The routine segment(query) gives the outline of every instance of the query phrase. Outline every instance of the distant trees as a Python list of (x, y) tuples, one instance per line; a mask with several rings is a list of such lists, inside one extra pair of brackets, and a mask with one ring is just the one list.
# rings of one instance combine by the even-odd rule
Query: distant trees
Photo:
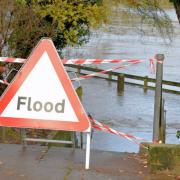
[[(42, 37), (51, 37), (60, 52), (67, 45), (82, 44), (88, 41), (91, 27), (95, 27), (107, 21), (108, 16), (111, 9), (108, 7), (106, 3), (119, 3), (135, 10), (142, 18), (142, 22), (147, 20), (152, 22), (154, 27), (158, 29), (161, 34), (171, 34), (171, 22), (169, 18), (162, 8), (161, 9), (159, 3), (161, 2), (157, 0), (112, 0), (114, 1), (106, 0), (37, 0), (0, 0), (0, 55), (22, 57), (26, 58), (39, 39)], [(177, 16), (180, 22), (180, 0), (169, 0), (174, 6), (176, 10)]]

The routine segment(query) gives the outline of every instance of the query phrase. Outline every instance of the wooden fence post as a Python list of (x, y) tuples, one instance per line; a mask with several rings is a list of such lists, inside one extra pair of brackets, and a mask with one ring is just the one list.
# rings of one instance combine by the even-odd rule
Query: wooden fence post
[[(82, 86), (79, 86), (76, 90), (76, 92), (81, 102), (82, 102), (83, 90)], [(83, 149), (83, 134), (84, 133), (80, 132), (80, 148)]]
[(117, 85), (117, 89), (118, 95), (122, 95), (124, 91), (124, 86), (125, 78), (124, 74), (119, 74), (121, 75), (118, 75)]
[(108, 74), (108, 79), (111, 80), (112, 80), (112, 75), (110, 71)]
[(80, 74), (81, 70), (81, 68), (79, 67), (77, 67), (77, 73)]
[(164, 108), (165, 104), (165, 100), (163, 98), (162, 101), (161, 113), (160, 126), (160, 131), (159, 129), (160, 133), (159, 138), (162, 143), (165, 143), (166, 139), (166, 112)]
[(2, 133), (2, 142), (5, 142), (6, 138), (6, 127), (1, 127)]
[(148, 88), (148, 76), (145, 76), (144, 79), (144, 92), (147, 92)]

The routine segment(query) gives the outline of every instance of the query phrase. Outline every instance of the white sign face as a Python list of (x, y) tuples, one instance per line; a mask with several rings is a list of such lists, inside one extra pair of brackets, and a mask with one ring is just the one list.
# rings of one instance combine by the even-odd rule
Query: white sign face
[(78, 122), (78, 119), (76, 115), (64, 89), (56, 73), (47, 53), (44, 51), (40, 59), (32, 70), (16, 93), (2, 113), (1, 116), (2, 117), (24, 118), (29, 119), (52, 120), (59, 121), (65, 121)]

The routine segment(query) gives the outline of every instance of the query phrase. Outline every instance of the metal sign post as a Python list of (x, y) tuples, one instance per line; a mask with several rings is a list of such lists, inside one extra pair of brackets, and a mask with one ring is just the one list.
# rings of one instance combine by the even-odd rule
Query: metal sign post
[(90, 145), (91, 137), (91, 133), (89, 132), (87, 133), (86, 146), (86, 155), (85, 168), (86, 170), (89, 169), (90, 159)]
[(23, 148), (24, 150), (27, 146), (27, 142), (37, 142), (52, 143), (63, 144), (67, 144), (72, 145), (73, 150), (75, 150), (76, 146), (76, 137), (75, 132), (72, 132), (71, 139), (71, 141), (63, 140), (46, 139), (38, 138), (28, 138), (26, 134), (26, 129), (21, 129), (21, 140)]

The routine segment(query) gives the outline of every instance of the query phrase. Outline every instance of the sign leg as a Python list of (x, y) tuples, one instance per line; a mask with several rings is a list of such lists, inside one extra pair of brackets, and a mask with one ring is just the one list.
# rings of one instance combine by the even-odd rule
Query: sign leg
[(22, 129), (20, 130), (21, 132), (21, 142), (24, 150), (27, 146), (27, 142), (25, 141), (26, 135), (26, 129)]
[(71, 134), (72, 144), (73, 152), (75, 150), (76, 146), (76, 136), (75, 132), (72, 132)]
[(89, 132), (87, 133), (86, 146), (86, 157), (85, 168), (86, 170), (89, 169), (90, 157), (90, 147), (91, 133)]

